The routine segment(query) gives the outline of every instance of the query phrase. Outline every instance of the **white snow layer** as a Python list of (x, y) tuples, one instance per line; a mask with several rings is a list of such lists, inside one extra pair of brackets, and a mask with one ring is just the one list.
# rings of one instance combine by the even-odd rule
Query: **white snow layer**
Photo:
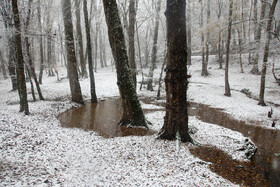
[[(206, 163), (195, 157), (188, 150), (189, 144), (181, 144), (180, 152), (176, 152), (175, 142), (156, 140), (156, 136), (137, 137), (133, 136), (105, 139), (93, 132), (86, 132), (80, 129), (74, 129), (62, 128), (56, 117), (60, 113), (78, 105), (69, 101), (70, 93), (68, 79), (63, 79), (58, 82), (55, 77), (48, 77), (44, 76), (42, 90), (46, 100), (29, 103), (31, 113), (28, 117), (18, 112), (19, 108), (19, 101), (17, 92), (10, 92), (11, 84), (9, 80), (0, 80), (0, 106), (0, 186), (93, 186), (97, 185), (108, 186), (163, 186), (167, 185), (192, 186), (234, 186), (234, 184), (212, 172), (208, 167), (209, 163)], [(257, 105), (257, 101), (249, 98), (239, 91), (244, 88), (249, 88), (253, 96), (258, 96), (260, 76), (249, 75), (250, 67), (245, 66), (245, 74), (239, 73), (238, 64), (230, 65), (230, 81), (232, 90), (232, 98), (223, 96), (224, 91), (223, 84), (223, 71), (217, 69), (218, 65), (213, 62), (213, 56), (210, 60), (210, 76), (205, 78), (200, 76), (200, 64), (198, 58), (193, 57), (193, 64), (189, 69), (192, 76), (188, 94), (190, 100), (225, 109), (230, 114), (235, 117), (249, 122), (253, 120), (262, 121), (258, 124), (269, 128), (271, 120), (265, 117), (272, 106), (275, 116), (279, 116), (280, 110), (273, 105), (262, 107)], [(204, 123), (194, 117), (190, 117), (189, 126), (198, 130), (192, 137), (199, 143), (215, 146), (231, 155), (235, 159), (244, 159), (242, 152), (237, 152), (245, 138), (240, 133), (212, 124)], [(96, 79), (96, 90), (98, 98), (118, 96), (118, 89), (116, 83), (116, 74), (109, 68), (100, 69), (95, 75)], [(270, 74), (267, 78), (266, 100), (274, 103), (279, 104), (279, 89)], [(159, 111), (146, 114), (147, 119), (153, 123), (152, 129), (158, 130), (162, 127), (164, 112)], [(80, 82), (84, 97), (89, 100), (89, 79), (82, 79)], [(139, 91), (141, 96), (150, 96), (155, 97), (156, 92), (143, 91)], [(145, 109), (161, 108), (154, 105), (141, 103)], [(60, 68), (60, 77), (65, 77), (65, 70)], [(31, 101), (30, 89), (28, 84), (28, 97)]]

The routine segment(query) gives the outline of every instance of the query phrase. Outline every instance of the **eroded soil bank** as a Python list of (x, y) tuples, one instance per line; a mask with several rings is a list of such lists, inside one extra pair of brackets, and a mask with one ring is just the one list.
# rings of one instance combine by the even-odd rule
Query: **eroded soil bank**
[[(257, 186), (265, 184), (265, 183), (260, 177), (267, 179), (271, 184), (267, 183), (267, 185), (276, 186), (280, 186), (280, 158), (275, 155), (280, 152), (280, 134), (279, 130), (273, 129), (267, 129), (259, 127), (260, 126), (249, 125), (242, 121), (239, 121), (232, 118), (227, 114), (220, 109), (216, 109), (205, 105), (195, 103), (191, 103), (189, 109), (190, 115), (197, 116), (204, 122), (216, 124), (242, 133), (245, 137), (249, 137), (254, 143), (258, 148), (256, 154), (253, 158), (252, 162), (248, 165), (241, 163), (240, 167), (244, 170), (251, 170), (250, 174), (254, 171), (260, 174), (258, 181), (256, 177), (253, 178), (256, 180), (252, 180), (253, 175), (249, 174), (249, 175), (243, 173), (243, 177), (239, 176), (240, 170), (235, 168), (233, 170), (229, 166), (228, 170), (231, 174), (236, 173), (237, 178), (235, 179), (243, 183), (242, 181), (248, 181), (246, 182), (253, 181), (248, 184), (245, 182), (246, 185), (250, 185)], [(212, 162), (214, 162), (216, 156), (218, 158), (221, 157), (221, 153), (217, 152), (215, 157), (213, 153), (204, 150), (208, 148), (198, 148), (201, 150), (193, 152), (198, 156), (203, 159), (204, 155), (208, 152), (214, 156)], [(215, 171), (220, 170), (215, 166), (216, 167)], [(234, 165), (234, 161), (232, 164)]]
[[(211, 168), (212, 170), (232, 182), (244, 185), (255, 186), (280, 186), (280, 158), (274, 154), (280, 152), (280, 134), (279, 130), (267, 129), (252, 125), (248, 125), (244, 122), (235, 120), (225, 113), (220, 109), (216, 109), (202, 104), (191, 103), (189, 109), (189, 114), (192, 116), (196, 116), (201, 120), (205, 122), (219, 125), (239, 132), (248, 137), (255, 143), (258, 148), (256, 155), (253, 158), (252, 162), (241, 162), (234, 160), (228, 155), (220, 150), (213, 147), (203, 146), (191, 148), (191, 152), (201, 159), (212, 163)], [(77, 128), (81, 128), (85, 130), (92, 130), (96, 132), (100, 135), (106, 138), (135, 135), (138, 136), (151, 135), (157, 132), (151, 130), (147, 130), (143, 128), (129, 128), (118, 126), (117, 123), (121, 116), (121, 103), (118, 98), (110, 98), (96, 104), (88, 102), (84, 105), (78, 108), (75, 108), (59, 115), (58, 118), (64, 127)], [(141, 98), (143, 103), (164, 106), (164, 102), (157, 102), (150, 98)], [(152, 112), (163, 109), (146, 109), (145, 113)]]

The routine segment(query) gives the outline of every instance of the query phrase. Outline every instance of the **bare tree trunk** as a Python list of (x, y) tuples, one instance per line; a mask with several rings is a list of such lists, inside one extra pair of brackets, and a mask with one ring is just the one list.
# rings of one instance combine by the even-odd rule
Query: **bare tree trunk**
[[(104, 37), (102, 41), (102, 52), (103, 60), (105, 67), (108, 67), (106, 53), (106, 40), (107, 42), (105, 34), (104, 35)], [(104, 34), (105, 32), (105, 30), (104, 28), (103, 32)]]
[[(223, 29), (219, 28), (219, 34), (218, 38), (219, 36), (218, 43), (218, 57), (219, 69), (222, 69), (223, 67), (223, 54), (222, 49), (223, 51), (222, 38), (222, 30)], [(224, 3), (223, 0), (219, 0), (218, 3), (218, 7), (217, 16), (220, 23), (220, 20)]]
[(150, 35), (149, 34), (150, 30), (149, 27), (146, 31), (145, 46), (145, 63), (144, 67), (148, 67), (149, 61), (149, 53), (150, 49), (149, 51), (149, 45)]
[(251, 58), (252, 54), (251, 39), (251, 19), (252, 15), (253, 3), (254, 0), (249, 1), (251, 2), (250, 5), (251, 3), (250, 7), (249, 20), (248, 33), (249, 47), (249, 52), (248, 61), (250, 65), (252, 61), (252, 56)]
[(0, 49), (0, 57), (1, 65), (1, 69), (3, 76), (4, 80), (5, 79), (9, 78), (7, 76), (5, 65), (5, 60), (2, 54), (2, 52)]
[(72, 18), (71, 7), (71, 1), (69, 0), (62, 0), (62, 9), (64, 26), (65, 36), (65, 44), (67, 52), (68, 72), (70, 87), (71, 91), (72, 101), (83, 104), (83, 99), (79, 82), (77, 70), (77, 63), (76, 59), (74, 43), (73, 30)]
[[(210, 40), (209, 42), (210, 34), (209, 30), (207, 27), (206, 35), (206, 71), (209, 63), (209, 46)], [(207, 26), (208, 28), (210, 24), (210, 0), (208, 0), (207, 3)]]
[(143, 65), (142, 61), (141, 52), (140, 42), (139, 35), (139, 29), (136, 21), (136, 28), (137, 36), (138, 50), (139, 60), (141, 72), (142, 79), (141, 81), (140, 88), (138, 89), (142, 90), (142, 88), (144, 81)]
[(87, 44), (88, 62), (89, 66), (90, 82), (91, 100), (91, 102), (97, 102), (97, 99), (95, 86), (95, 82), (93, 69), (92, 50), (91, 41), (90, 28), (88, 16), (87, 3), (87, 1), (85, 0), (83, 0), (84, 12), (85, 23), (86, 33)]
[(99, 29), (99, 59), (101, 68), (104, 68), (105, 66), (103, 58), (102, 47), (103, 47), (102, 42), (102, 36), (101, 29)]
[(158, 39), (159, 21), (159, 15), (161, 8), (161, 0), (158, 0), (156, 11), (157, 15), (156, 14), (155, 26), (153, 42), (152, 54), (151, 59), (151, 63), (149, 68), (149, 72), (147, 84), (147, 90), (153, 91), (153, 78), (154, 70), (156, 66), (157, 54), (157, 45)]
[(38, 18), (38, 23), (39, 29), (41, 33), (41, 36), (39, 36), (40, 53), (40, 67), (39, 80), (39, 84), (42, 84), (42, 80), (44, 67), (44, 58), (43, 41), (42, 30), (41, 17), (41, 13), (40, 0), (38, 2), (39, 5), (37, 6)]
[(258, 27), (258, 0), (254, 0), (254, 2), (253, 6), (254, 6), (253, 12), (254, 14), (253, 13), (254, 21), (254, 39), (256, 40), (257, 33)]
[(239, 28), (235, 29), (237, 30), (238, 36), (239, 50), (239, 57), (240, 71), (242, 73), (244, 73), (243, 67), (242, 56), (242, 37), (241, 32)]
[(167, 51), (165, 47), (164, 55), (165, 53), (164, 61), (162, 65), (161, 70), (159, 81), (158, 89), (157, 94), (157, 100), (161, 99), (160, 98), (160, 95), (162, 83), (162, 78), (164, 70), (164, 68), (166, 65), (167, 58), (166, 51)]
[(255, 36), (255, 42), (256, 50), (254, 54), (253, 61), (254, 59), (253, 63), (253, 67), (251, 71), (252, 75), (253, 74), (259, 75), (260, 73), (258, 66), (259, 65), (258, 60), (259, 62), (259, 50), (261, 46), (260, 39), (261, 41), (261, 38), (262, 26), (265, 13), (266, 2), (262, 1), (261, 11), (260, 16), (258, 28)]
[(80, 1), (76, 1), (76, 6), (75, 4), (76, 10), (75, 8), (76, 22), (76, 28), (78, 44), (78, 52), (80, 61), (81, 69), (81, 74), (83, 78), (88, 78), (88, 74), (86, 68), (86, 63), (84, 57), (83, 40), (82, 32), (81, 27), (80, 9), (81, 6)]
[(117, 82), (119, 89), (120, 95), (122, 102), (123, 112), (122, 117), (119, 123), (120, 125), (131, 126), (142, 126), (148, 128), (147, 125), (144, 114), (137, 96), (135, 87), (132, 80), (131, 69), (130, 71), (125, 41), (121, 23), (118, 11), (116, 0), (103, 0), (104, 9), (108, 30), (109, 39), (112, 51), (116, 65), (117, 73)]
[(207, 76), (209, 75), (207, 69), (207, 64), (205, 60), (205, 46), (204, 48), (205, 44), (204, 33), (203, 28), (204, 22), (203, 18), (204, 20), (203, 11), (203, 0), (200, 0), (201, 6), (200, 22), (201, 36), (201, 46), (202, 62), (202, 71), (201, 75), (203, 76)]
[(34, 102), (36, 102), (36, 98), (34, 89), (34, 85), (32, 80), (31, 77), (32, 77), (30, 73), (30, 71), (27, 66), (25, 66), (27, 73), (28, 77), (30, 77), (29, 82), (30, 82), (32, 97)]
[(229, 63), (230, 47), (231, 36), (232, 20), (233, 3), (233, 0), (230, 0), (229, 5), (229, 10), (228, 27), (228, 33), (226, 47), (226, 56), (225, 73), (225, 93), (224, 95), (229, 97), (231, 96), (231, 92), (229, 82), (228, 75)]
[(188, 0), (187, 13), (187, 25), (188, 23), (187, 30), (187, 48), (188, 54), (187, 65), (191, 65), (192, 64), (191, 60), (192, 52), (192, 14), (191, 9), (192, 11), (191, 6), (191, 0)]
[(20, 101), (20, 112), (24, 112), (26, 116), (27, 115), (29, 114), (29, 110), (27, 96), (26, 84), (25, 80), (24, 67), (24, 61), (22, 49), (21, 32), (20, 26), (21, 27), (20, 21), (20, 17), (18, 9), (18, 4), (17, 0), (12, 0), (13, 13), (14, 17), (14, 23), (16, 31), (15, 36), (15, 44), (16, 56), (17, 68), (16, 68), (18, 84), (18, 90)]
[[(243, 4), (245, 4), (244, 1), (244, 0), (241, 0), (241, 19), (244, 20), (245, 20), (245, 18), (244, 5), (245, 7), (247, 6)], [(246, 29), (245, 22), (243, 22), (242, 24), (243, 38), (245, 44), (246, 42), (246, 38), (247, 40), (246, 35)], [(245, 0), (246, 4), (247, 4), (247, 0)]]
[(222, 48), (221, 42), (222, 44), (221, 31), (220, 29), (219, 34), (218, 49), (218, 55), (219, 69), (222, 69), (223, 68), (223, 64), (222, 66), (223, 63), (223, 59)]
[[(28, 60), (28, 66), (26, 66), (28, 71), (28, 74), (30, 78), (30, 81), (33, 88), (33, 84), (31, 78), (33, 78), (35, 83), (36, 87), (39, 97), (40, 100), (44, 100), (39, 83), (38, 79), (36, 74), (34, 65), (30, 50), (30, 44), (28, 36), (27, 38), (28, 33), (28, 29), (30, 21), (31, 13), (31, 4), (33, 1), (34, 0), (29, 0), (28, 5), (28, 12), (25, 24), (25, 42), (26, 52)], [(29, 71), (28, 69), (29, 67)], [(36, 100), (35, 98), (34, 100)]]
[(9, 61), (8, 66), (9, 74), (11, 78), (12, 86), (12, 91), (18, 90), (18, 85), (16, 71), (16, 56), (14, 48), (15, 50), (15, 36), (10, 36), (8, 40), (9, 46)]
[(99, 29), (99, 25), (100, 24), (96, 23), (96, 27), (95, 40), (94, 38), (95, 42), (94, 55), (95, 58), (94, 63), (94, 69), (96, 73), (97, 71), (97, 64), (98, 50), (98, 39)]
[(272, 23), (274, 15), (274, 14), (278, 0), (273, 0), (273, 2), (270, 8), (269, 15), (269, 19), (267, 24), (266, 33), (266, 40), (265, 44), (263, 60), (261, 76), (261, 81), (259, 97), (259, 102), (258, 104), (262, 106), (266, 106), (265, 102), (264, 101), (265, 85), (266, 73), (267, 65), (269, 50), (271, 35)]
[(137, 88), (136, 70), (135, 55), (135, 44), (134, 40), (135, 36), (135, 29), (136, 13), (136, 9), (135, 11), (136, 5), (135, 0), (130, 0), (129, 7), (129, 26), (128, 30), (129, 46), (129, 50), (128, 54), (130, 66), (132, 72), (132, 76), (135, 87)]
[[(8, 37), (8, 69), (12, 84), (12, 91), (18, 90), (17, 80), (16, 73), (15, 50), (15, 37), (12, 33)], [(12, 31), (13, 29), (13, 18), (11, 1), (0, 1), (0, 7), (1, 7), (0, 11), (2, 15), (4, 25), (7, 33), (11, 33), (11, 29)]]
[(187, 60), (186, 41), (186, 17), (185, 13), (186, 5), (186, 0), (167, 0), (167, 7), (165, 12), (167, 23), (167, 57), (166, 76), (165, 80), (166, 88), (166, 114), (164, 118), (164, 124), (161, 130), (159, 137), (162, 139), (173, 140), (177, 139), (183, 142), (193, 142), (188, 132), (188, 122), (187, 99), (186, 95), (187, 87), (187, 68), (186, 64)]
[(47, 44), (47, 54), (48, 70), (48, 76), (55, 76), (53, 71), (53, 67), (51, 59), (52, 57), (52, 39), (50, 35), (51, 35), (51, 31), (49, 30), (48, 29)]

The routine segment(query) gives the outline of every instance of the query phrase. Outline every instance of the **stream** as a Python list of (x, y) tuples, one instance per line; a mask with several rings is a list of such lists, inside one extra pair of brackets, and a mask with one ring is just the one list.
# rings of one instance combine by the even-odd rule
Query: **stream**
[[(212, 163), (210, 169), (230, 181), (238, 184), (250, 186), (280, 186), (280, 157), (275, 155), (280, 152), (280, 131), (275, 129), (267, 129), (256, 126), (246, 124), (245, 122), (236, 120), (232, 118), (221, 109), (212, 108), (206, 105), (194, 103), (190, 103), (189, 112), (189, 116), (197, 116), (201, 121), (219, 125), (242, 133), (245, 137), (249, 137), (255, 144), (258, 148), (256, 155), (253, 158), (251, 162), (243, 162), (234, 160), (227, 154), (213, 147), (199, 146), (190, 149), (191, 153), (203, 160)], [(121, 101), (117, 98), (109, 98), (104, 101), (97, 103), (86, 102), (83, 106), (69, 110), (59, 115), (58, 117), (63, 127), (72, 128), (81, 128), (87, 131), (94, 131), (105, 138), (109, 138), (134, 135), (139, 136), (147, 136), (155, 134), (156, 132), (152, 130), (147, 130), (143, 128), (127, 128), (122, 126), (118, 126), (117, 123), (121, 117)], [(164, 106), (164, 103), (159, 103), (155, 102), (149, 98), (142, 98), (141, 101), (147, 104), (152, 104)], [(149, 110), (144, 110), (145, 113), (156, 111), (155, 109)], [(156, 109), (160, 111), (164, 109)]]

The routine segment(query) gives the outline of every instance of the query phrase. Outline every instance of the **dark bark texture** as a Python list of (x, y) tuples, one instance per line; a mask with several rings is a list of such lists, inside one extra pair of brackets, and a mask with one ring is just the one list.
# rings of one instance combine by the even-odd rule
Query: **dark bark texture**
[(157, 47), (158, 40), (159, 22), (159, 15), (161, 8), (161, 0), (158, 0), (156, 14), (155, 27), (154, 32), (153, 43), (151, 59), (151, 63), (149, 68), (149, 72), (147, 86), (147, 90), (153, 91), (153, 78), (154, 70), (156, 66), (157, 55), (158, 45)]
[(117, 5), (116, 0), (103, 0), (104, 9), (108, 30), (109, 40), (116, 66), (117, 76), (117, 82), (122, 102), (123, 112), (122, 118), (119, 124), (129, 126), (140, 126), (147, 127), (145, 117), (137, 96), (135, 87), (133, 83), (131, 71), (129, 65), (127, 53), (124, 36), (120, 19)]
[(265, 86), (266, 76), (267, 63), (268, 59), (269, 49), (270, 44), (271, 36), (272, 23), (274, 14), (278, 0), (273, 0), (272, 4), (270, 8), (269, 15), (269, 19), (267, 24), (266, 33), (266, 39), (264, 52), (262, 68), (261, 77), (260, 93), (259, 96), (259, 103), (257, 104), (264, 106), (266, 105), (264, 101)]
[(20, 112), (24, 112), (27, 116), (29, 114), (29, 110), (27, 96), (26, 84), (25, 80), (24, 67), (24, 61), (22, 49), (21, 32), (20, 26), (21, 27), (20, 21), (20, 17), (18, 9), (18, 4), (17, 0), (12, 0), (12, 5), (14, 17), (14, 23), (16, 31), (15, 36), (15, 40), (16, 60), (16, 68), (17, 76), (18, 90), (20, 101)]
[(135, 8), (136, 4), (135, 0), (130, 0), (129, 9), (129, 26), (128, 30), (129, 46), (129, 53), (128, 53), (130, 65), (131, 68), (133, 81), (136, 88), (137, 88), (136, 70), (135, 53), (135, 28), (136, 16), (136, 12)]
[[(44, 67), (44, 55), (43, 42), (43, 38), (42, 34), (39, 38), (40, 48), (39, 46), (40, 50), (40, 65), (39, 80), (39, 84), (42, 84), (43, 73)], [(41, 8), (40, 6), (37, 7), (38, 15), (38, 24), (40, 32), (42, 32), (41, 16)], [(40, 0), (38, 2), (39, 6), (40, 5)]]
[(78, 44), (78, 51), (81, 67), (81, 69), (82, 77), (87, 78), (88, 76), (87, 70), (86, 69), (86, 65), (84, 57), (83, 43), (83, 39), (81, 27), (81, 23), (80, 10), (80, 1), (76, 1), (76, 7), (75, 11), (76, 17), (76, 28)]
[[(28, 66), (26, 66), (27, 68), (31, 83), (33, 82), (31, 80), (31, 78), (33, 78), (35, 83), (36, 87), (39, 97), (40, 100), (44, 100), (39, 83), (35, 70), (35, 69), (32, 56), (31, 54), (31, 50), (29, 38), (27, 37), (28, 35), (28, 29), (31, 17), (31, 4), (33, 1), (34, 0), (29, 0), (28, 5), (28, 11), (27, 18), (25, 24), (25, 34), (26, 36), (24, 37), (25, 43), (25, 48), (28, 60)], [(35, 93), (34, 96), (33, 98), (35, 98)], [(32, 84), (32, 88), (33, 88), (33, 84)], [(33, 89), (31, 90), (34, 92)]]
[(68, 72), (70, 87), (71, 91), (72, 101), (83, 104), (83, 99), (79, 82), (77, 68), (77, 63), (76, 59), (74, 42), (73, 31), (72, 15), (71, 10), (71, 1), (69, 0), (62, 0), (62, 6), (63, 18), (65, 34), (65, 44), (67, 52), (67, 56)]
[(230, 0), (229, 5), (229, 10), (228, 27), (228, 33), (226, 47), (226, 55), (225, 72), (225, 93), (224, 95), (229, 97), (231, 96), (231, 92), (229, 82), (229, 78), (228, 74), (229, 68), (229, 57), (231, 36), (232, 20), (233, 4), (233, 0)]
[(91, 40), (90, 29), (89, 21), (88, 17), (87, 2), (88, 1), (84, 0), (83, 3), (85, 23), (86, 33), (87, 44), (88, 62), (89, 66), (90, 82), (91, 101), (92, 102), (97, 102), (97, 99), (95, 87), (95, 82), (93, 68), (92, 50)]
[(166, 113), (164, 119), (164, 124), (161, 130), (159, 138), (164, 139), (170, 140), (174, 140), (180, 138), (182, 142), (193, 142), (188, 132), (188, 122), (187, 99), (186, 95), (187, 87), (187, 57), (186, 34), (186, 0), (167, 0), (167, 6), (165, 14), (167, 21), (167, 56), (166, 75), (165, 79), (166, 91)]

